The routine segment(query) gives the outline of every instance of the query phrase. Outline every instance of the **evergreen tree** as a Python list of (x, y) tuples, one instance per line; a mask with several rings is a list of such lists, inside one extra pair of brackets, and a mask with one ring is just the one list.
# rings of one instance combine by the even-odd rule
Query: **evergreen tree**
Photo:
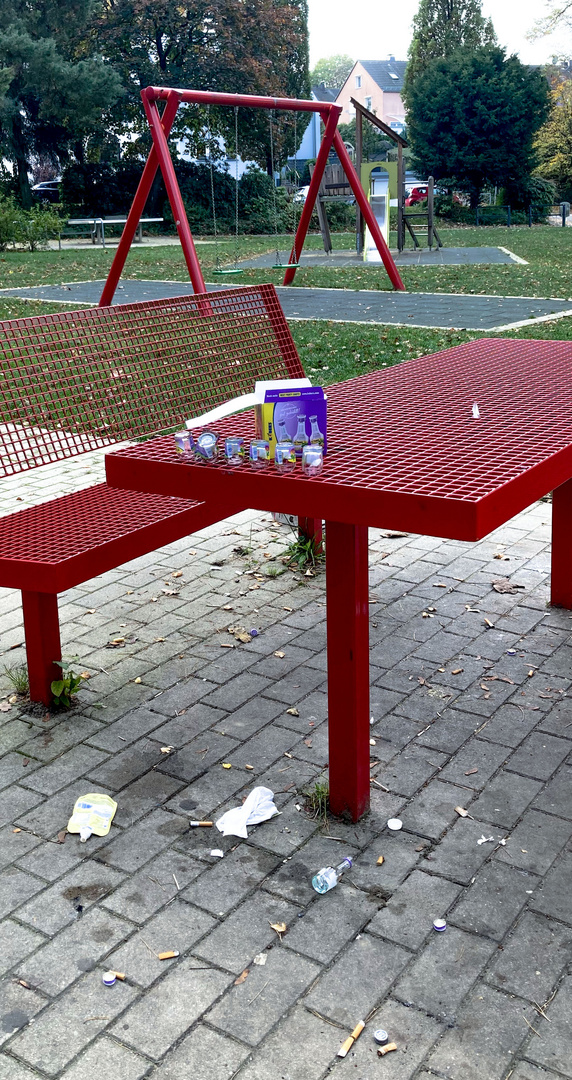
[(496, 37), (491, 20), (484, 18), (481, 11), (483, 0), (420, 0), (419, 7), (413, 21), (413, 35), (409, 51), (404, 90), (404, 99), (408, 98), (410, 88), (415, 80), (423, 71), (431, 60), (448, 57), (461, 46), (470, 49), (496, 45)]
[(432, 60), (410, 86), (407, 134), (413, 149), (414, 167), (426, 175), (432, 174), (436, 180), (451, 179), (470, 194), (472, 207), (477, 205), (485, 183), (509, 187), (513, 192), (525, 185), (536, 163), (534, 137), (548, 115), (549, 101), (548, 83), (540, 72), (522, 64), (515, 55), (507, 58), (504, 49), (495, 48), (460, 49), (447, 59)]
[(41, 155), (60, 167), (74, 148), (77, 157), (82, 155), (85, 139), (92, 133), (102, 129), (104, 112), (117, 98), (121, 89), (119, 79), (88, 46), (85, 32), (92, 14), (90, 0), (37, 0), (33, 5), (24, 0), (13, 0), (12, 5), (0, 5), (0, 151), (14, 169), (21, 201), (26, 208), (32, 203), (28, 176), (33, 158)]

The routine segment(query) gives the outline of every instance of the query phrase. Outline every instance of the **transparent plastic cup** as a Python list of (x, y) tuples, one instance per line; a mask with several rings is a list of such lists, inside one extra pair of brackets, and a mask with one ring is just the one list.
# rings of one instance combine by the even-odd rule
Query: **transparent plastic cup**
[(192, 460), (193, 454), (194, 440), (189, 430), (185, 429), (174, 434), (175, 446), (177, 453), (185, 460)]
[(194, 456), (196, 461), (200, 463), (213, 463), (216, 459), (218, 455), (218, 435), (211, 431), (203, 431), (197, 438), (194, 445)]
[(244, 438), (232, 436), (225, 439), (225, 455), (228, 466), (239, 466), (245, 458)]
[(268, 466), (270, 459), (269, 442), (266, 440), (259, 439), (250, 441), (249, 456), (250, 463), (253, 468), (265, 468)]
[(297, 460), (295, 447), (292, 441), (281, 441), (276, 444), (275, 451), (275, 466), (277, 471), (282, 474), (291, 472), (295, 469)]
[(317, 445), (305, 445), (302, 451), (302, 471), (305, 476), (309, 478), (315, 477), (321, 474), (323, 470), (323, 450), (321, 446)]

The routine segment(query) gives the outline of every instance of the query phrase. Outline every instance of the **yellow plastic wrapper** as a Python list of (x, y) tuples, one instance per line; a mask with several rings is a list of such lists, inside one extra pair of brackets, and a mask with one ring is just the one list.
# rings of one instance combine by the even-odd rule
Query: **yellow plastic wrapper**
[(107, 795), (99, 793), (89, 793), (78, 798), (74, 806), (73, 812), (67, 827), (69, 833), (80, 833), (80, 842), (86, 842), (91, 835), (103, 836), (107, 835), (117, 808), (117, 803)]

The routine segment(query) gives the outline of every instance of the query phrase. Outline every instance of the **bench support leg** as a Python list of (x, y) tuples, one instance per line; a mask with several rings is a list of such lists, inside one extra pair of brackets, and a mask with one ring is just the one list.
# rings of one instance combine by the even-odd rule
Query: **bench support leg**
[(327, 555), (326, 559), (327, 615), (328, 695), (330, 808), (334, 814), (349, 814), (355, 822), (369, 807), (370, 792), (369, 753), (369, 644), (368, 619), (368, 527), (327, 522)]
[(323, 524), (321, 520), (312, 518), (302, 517), (298, 517), (298, 534), (301, 539), (308, 539), (313, 538), (315, 547), (316, 554), (322, 554), (323, 550)]
[(52, 699), (51, 682), (60, 677), (60, 670), (53, 661), (61, 657), (61, 650), (57, 596), (52, 594), (22, 591), (22, 600), (30, 694), (31, 701), (40, 701), (49, 706)]
[(551, 604), (557, 606), (572, 610), (572, 479), (553, 490), (552, 515), (551, 587)]

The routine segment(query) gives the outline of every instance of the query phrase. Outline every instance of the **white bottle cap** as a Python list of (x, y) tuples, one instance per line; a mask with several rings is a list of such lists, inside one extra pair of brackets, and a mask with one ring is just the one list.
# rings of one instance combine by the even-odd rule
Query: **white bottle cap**
[(402, 823), (401, 819), (397, 818), (392, 818), (387, 821), (387, 826), (390, 830), (394, 831), (398, 831), (402, 829)]
[(79, 833), (80, 835), (80, 842), (85, 843), (89, 838), (92, 834), (92, 830), (89, 826), (85, 825), (80, 827)]

